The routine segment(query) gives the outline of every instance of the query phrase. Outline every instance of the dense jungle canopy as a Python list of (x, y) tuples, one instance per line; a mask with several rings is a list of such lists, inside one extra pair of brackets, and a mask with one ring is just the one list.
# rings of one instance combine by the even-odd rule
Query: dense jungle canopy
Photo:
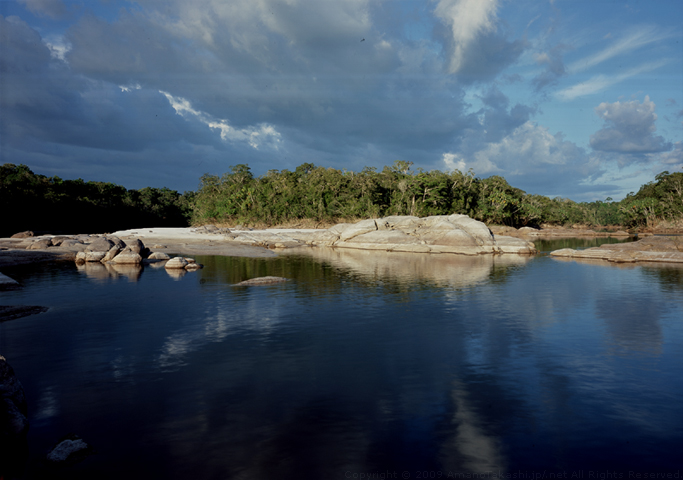
[(530, 194), (509, 185), (503, 177), (478, 178), (471, 172), (411, 171), (411, 162), (399, 161), (379, 171), (370, 167), (358, 172), (319, 167), (307, 162), (293, 170), (272, 170), (259, 177), (253, 175), (248, 165), (242, 164), (230, 167), (230, 171), (221, 176), (207, 174), (201, 177), (198, 191), (181, 193), (165, 188), (145, 188), (133, 191), (112, 183), (62, 179), (35, 174), (25, 165), (4, 164), (0, 168), (0, 206), (4, 214), (0, 235), (6, 236), (21, 230), (60, 232), (104, 232), (127, 228), (174, 226), (211, 223), (274, 226), (308, 220), (321, 225), (344, 221), (393, 215), (427, 216), (460, 213), (488, 223), (515, 226), (564, 225), (581, 224), (594, 227), (617, 225), (633, 228), (652, 226), (662, 221), (676, 222), (683, 219), (683, 173), (661, 172), (654, 180), (619, 201), (575, 202), (569, 199)]

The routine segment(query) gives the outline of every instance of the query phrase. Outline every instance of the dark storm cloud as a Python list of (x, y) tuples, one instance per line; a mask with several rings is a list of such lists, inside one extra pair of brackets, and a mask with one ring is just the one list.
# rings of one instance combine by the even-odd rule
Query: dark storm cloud
[[(264, 123), (283, 134), (282, 159), (293, 152), (307, 151), (313, 156), (337, 158), (363, 151), (376, 152), (371, 159), (348, 160), (348, 168), (363, 167), (360, 161), (377, 165), (379, 158), (403, 157), (412, 150), (436, 168), (444, 144), (451, 145), (474, 120), (464, 113), (463, 92), (456, 79), (442, 76), (427, 58), (438, 58), (419, 45), (411, 45), (375, 31), (370, 18), (372, 12), (364, 2), (308, 2), (298, 8), (270, 1), (239, 7), (221, 2), (207, 0), (189, 10), (185, 3), (168, 2), (161, 17), (127, 12), (112, 24), (88, 15), (68, 32), (67, 38), (73, 47), (66, 57), (73, 69), (89, 77), (119, 84), (137, 82), (147, 89), (157, 89), (187, 100), (193, 109), (227, 122), (235, 128), (245, 128)], [(420, 56), (420, 63), (406, 70), (405, 58)]]

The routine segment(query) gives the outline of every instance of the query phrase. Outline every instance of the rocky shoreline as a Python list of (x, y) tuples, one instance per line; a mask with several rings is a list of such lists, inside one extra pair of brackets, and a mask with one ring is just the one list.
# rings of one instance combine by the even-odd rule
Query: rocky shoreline
[[(626, 238), (633, 235), (623, 230), (600, 232), (588, 229), (554, 227), (538, 229), (526, 227), (487, 226), (464, 215), (424, 217), (396, 216), (365, 220), (352, 224), (339, 224), (327, 229), (277, 229), (221, 228), (210, 225), (191, 228), (154, 228), (134, 229), (99, 235), (48, 235), (34, 236), (29, 232), (23, 232), (12, 238), (0, 238), (0, 267), (56, 260), (76, 261), (94, 271), (94, 263), (99, 262), (106, 265), (109, 270), (125, 270), (127, 265), (138, 265), (166, 259), (170, 255), (212, 255), (258, 257), (274, 257), (283, 249), (320, 246), (336, 248), (395, 252), (472, 255), (493, 254), (518, 254), (531, 255), (537, 253), (532, 241), (544, 239), (577, 237), (582, 238), (603, 237)], [(582, 250), (563, 249), (552, 253), (552, 257), (577, 259), (584, 258), (623, 263), (646, 262), (683, 263), (683, 237), (671, 236), (662, 237), (647, 233), (639, 235), (639, 241), (623, 244), (613, 244)], [(139, 254), (140, 244), (145, 250), (144, 258)], [(148, 246), (142, 245), (143, 239)]]
[(614, 263), (650, 263), (683, 264), (683, 236), (649, 236), (635, 242), (616, 244), (607, 244), (582, 250), (576, 250), (568, 248), (557, 250), (550, 253), (551, 257), (567, 259), (602, 260)]

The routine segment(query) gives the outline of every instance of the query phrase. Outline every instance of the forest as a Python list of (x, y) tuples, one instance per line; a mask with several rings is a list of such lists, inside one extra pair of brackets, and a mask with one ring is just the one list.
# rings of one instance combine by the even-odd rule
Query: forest
[(426, 216), (461, 213), (489, 224), (514, 226), (569, 225), (578, 224), (594, 228), (617, 226), (625, 228), (652, 228), (664, 222), (675, 224), (683, 219), (683, 173), (661, 172), (655, 179), (620, 201), (575, 202), (569, 199), (532, 194), (511, 186), (502, 176), (479, 178), (473, 173), (413, 170), (411, 162), (397, 161), (379, 171), (368, 166), (359, 172), (320, 167), (306, 162), (293, 170), (271, 170), (259, 177), (253, 175), (248, 165), (238, 163), (221, 176), (206, 174), (201, 177), (197, 191), (179, 192), (165, 188), (128, 189), (112, 183), (62, 179), (35, 174), (25, 165), (3, 164), (0, 168), (0, 204), (3, 214), (0, 236), (6, 236), (24, 230), (64, 233), (110, 232), (121, 229), (147, 227), (178, 227), (211, 223), (232, 226), (239, 224), (262, 227), (288, 225), (325, 226), (340, 222), (394, 215)]
[(29, 230), (39, 233), (101, 233), (145, 226), (187, 226), (191, 220), (194, 192), (181, 193), (167, 188), (145, 188), (138, 190), (129, 190), (113, 183), (78, 180), (64, 180), (56, 176), (51, 177), (35, 174), (25, 165), (3, 164), (0, 168), (0, 209), (2, 216), (0, 227), (0, 236), (6, 237), (18, 232)]
[(629, 228), (652, 227), (661, 222), (675, 222), (683, 218), (683, 173), (662, 172), (651, 182), (617, 202), (608, 197), (605, 201), (581, 202), (527, 193), (510, 185), (503, 177), (477, 178), (473, 172), (411, 171), (411, 162), (399, 161), (380, 170), (368, 167), (358, 172), (319, 167), (307, 162), (293, 170), (271, 171), (260, 177), (254, 177), (247, 164), (236, 165), (220, 177), (213, 175), (202, 175), (194, 200), (192, 219), (194, 223), (233, 223), (264, 225), (280, 225), (308, 219), (323, 225), (341, 221), (397, 215), (429, 216), (457, 213), (466, 215), (489, 224), (514, 226), (567, 225), (579, 224), (592, 227), (621, 226)]

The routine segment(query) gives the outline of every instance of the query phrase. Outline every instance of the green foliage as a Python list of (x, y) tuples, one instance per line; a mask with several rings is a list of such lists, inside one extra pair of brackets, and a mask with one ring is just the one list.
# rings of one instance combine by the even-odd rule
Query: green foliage
[(311, 163), (302, 164), (294, 170), (271, 170), (261, 177), (254, 177), (248, 165), (238, 164), (221, 176), (206, 174), (201, 177), (198, 191), (181, 193), (165, 188), (144, 188), (140, 190), (128, 190), (112, 183), (71, 180), (35, 175), (26, 165), (0, 165), (0, 205), (4, 216), (3, 235), (27, 229), (58, 231), (107, 231), (144, 226), (185, 226), (191, 218), (193, 223), (253, 223), (275, 225), (304, 219), (330, 223), (346, 219), (376, 218), (389, 215), (411, 215), (418, 216), (464, 214), (487, 223), (520, 226), (583, 224), (592, 226), (621, 225), (632, 227), (651, 225), (660, 219), (673, 220), (683, 218), (683, 173), (662, 172), (652, 181), (620, 202), (609, 199), (588, 203), (578, 203), (568, 199), (532, 195), (512, 186), (501, 176), (478, 179), (473, 172), (412, 171), (412, 162), (400, 160), (380, 171), (369, 166), (358, 172), (319, 167)]
[(106, 182), (86, 182), (81, 179), (67, 180), (35, 174), (25, 165), (3, 164), (0, 168), (0, 209), (3, 213), (3, 222), (0, 226), (0, 235), (6, 236), (24, 230), (72, 233), (81, 231), (94, 232), (103, 232), (143, 226), (186, 226), (193, 211), (194, 192), (179, 193), (167, 188), (155, 188), (147, 187), (140, 190), (128, 190), (122, 186)]
[(664, 171), (656, 176), (654, 181), (643, 185), (635, 195), (630, 194), (620, 202), (619, 210), (624, 218), (624, 223), (629, 226), (650, 226), (658, 220), (676, 220), (683, 217), (683, 172), (671, 173)]
[(412, 170), (412, 162), (399, 160), (379, 171), (369, 166), (358, 172), (319, 167), (307, 162), (291, 172), (273, 170), (258, 178), (253, 177), (246, 165), (237, 165), (222, 177), (203, 175), (196, 197), (193, 219), (195, 223), (224, 222), (277, 224), (304, 219), (326, 222), (357, 218), (376, 218), (389, 215), (411, 215), (418, 216), (464, 214), (487, 223), (521, 226), (580, 224), (598, 226), (626, 224), (634, 226), (661, 215), (681, 216), (681, 193), (683, 189), (683, 174), (660, 173), (656, 183), (643, 187), (639, 193), (620, 202), (615, 202), (610, 198), (590, 203), (578, 203), (568, 199), (532, 195), (512, 186), (501, 176), (478, 179), (473, 173)]

